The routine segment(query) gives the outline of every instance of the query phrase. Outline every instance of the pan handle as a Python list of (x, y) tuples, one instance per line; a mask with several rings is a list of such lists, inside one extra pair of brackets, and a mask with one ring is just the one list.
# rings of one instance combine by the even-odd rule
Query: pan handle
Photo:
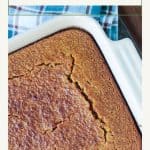
[(118, 41), (111, 41), (112, 46), (114, 50), (114, 55), (117, 62), (116, 68), (114, 68), (112, 64), (110, 67), (112, 66), (112, 72), (114, 73), (116, 80), (117, 80), (122, 92), (125, 97), (131, 111), (138, 125), (141, 132), (142, 132), (142, 118), (141, 120), (142, 112), (142, 99), (141, 80), (141, 75), (142, 61), (133, 43), (129, 38), (125, 38), (125, 39)]

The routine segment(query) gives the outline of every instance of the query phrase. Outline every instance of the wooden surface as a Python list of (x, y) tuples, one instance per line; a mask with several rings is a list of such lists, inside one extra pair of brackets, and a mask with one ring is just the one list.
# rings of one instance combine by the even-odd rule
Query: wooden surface
[(142, 11), (141, 6), (119, 6), (119, 13), (120, 17), (123, 21), (127, 27), (130, 33), (140, 50), (142, 50)]

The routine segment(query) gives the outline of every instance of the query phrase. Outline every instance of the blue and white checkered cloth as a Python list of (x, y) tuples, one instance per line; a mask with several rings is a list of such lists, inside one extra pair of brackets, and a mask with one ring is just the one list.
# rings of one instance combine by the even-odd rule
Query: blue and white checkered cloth
[(59, 15), (87, 15), (93, 17), (99, 22), (110, 39), (114, 40), (118, 40), (118, 7), (116, 6), (9, 6), (9, 11), (8, 30), (8, 37), (10, 38), (18, 34), (25, 32), (30, 29), (34, 28), (39, 25), (58, 16)]

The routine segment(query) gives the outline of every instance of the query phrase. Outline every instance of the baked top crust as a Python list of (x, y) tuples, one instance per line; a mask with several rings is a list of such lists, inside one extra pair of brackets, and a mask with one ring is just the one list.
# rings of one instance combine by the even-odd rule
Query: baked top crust
[(57, 33), (25, 47), (14, 53), (9, 55), (9, 150), (22, 150), (26, 149), (37, 150), (51, 150), (55, 149), (62, 150), (62, 149), (69, 150), (117, 150), (141, 150), (141, 137), (139, 133), (129, 110), (101, 53), (95, 42), (89, 34), (79, 29), (69, 29)]

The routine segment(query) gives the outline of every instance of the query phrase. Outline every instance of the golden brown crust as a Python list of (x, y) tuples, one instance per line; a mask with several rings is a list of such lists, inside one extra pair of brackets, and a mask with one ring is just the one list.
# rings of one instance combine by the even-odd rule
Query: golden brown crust
[(106, 63), (93, 39), (86, 32), (76, 29), (70, 29), (55, 34), (26, 47), (13, 54), (9, 55), (9, 150), (27, 149), (36, 150), (40, 149), (47, 150), (60, 149), (73, 150), (123, 150), (141, 150), (141, 138), (136, 126), (120, 92), (110, 72)]

